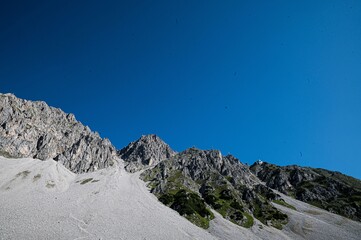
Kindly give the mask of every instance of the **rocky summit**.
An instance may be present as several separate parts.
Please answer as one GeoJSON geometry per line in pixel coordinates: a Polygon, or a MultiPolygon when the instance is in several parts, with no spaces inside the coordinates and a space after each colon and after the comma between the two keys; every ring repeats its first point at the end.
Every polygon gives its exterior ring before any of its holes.
{"type": "Polygon", "coordinates": [[[138,171],[142,169],[148,168],[157,164],[161,161],[169,158],[175,155],[175,151],[172,150],[164,141],[154,134],[144,135],[136,141],[132,142],[124,148],[118,151],[119,157],[123,159],[126,163],[125,168],[127,171],[132,172],[138,171]]]}
{"type": "Polygon", "coordinates": [[[57,108],[49,107],[44,101],[29,101],[18,98],[11,94],[0,94],[0,154],[6,157],[11,157],[15,158],[24,157],[30,157],[43,160],[49,159],[53,159],[61,163],[72,172],[77,173],[92,171],[110,166],[114,164],[116,160],[116,151],[114,147],[108,139],[102,139],[98,133],[92,132],[89,128],[76,120],[73,114],[67,114],[57,108]]]}

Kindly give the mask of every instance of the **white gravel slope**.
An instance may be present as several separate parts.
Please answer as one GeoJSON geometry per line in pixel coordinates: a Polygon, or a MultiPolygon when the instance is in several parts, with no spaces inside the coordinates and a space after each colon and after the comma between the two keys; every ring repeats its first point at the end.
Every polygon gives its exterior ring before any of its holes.
{"type": "Polygon", "coordinates": [[[274,228],[263,225],[262,223],[255,219],[255,223],[253,227],[249,229],[244,228],[232,223],[223,218],[220,214],[215,211],[213,211],[216,217],[213,221],[211,221],[209,230],[211,234],[221,239],[255,239],[259,240],[263,239],[268,240],[286,240],[291,238],[286,235],[281,231],[274,228]]]}
{"type": "Polygon", "coordinates": [[[333,240],[337,239],[354,240],[361,240],[361,223],[351,220],[305,203],[294,199],[278,192],[287,203],[288,203],[295,207],[297,211],[291,209],[277,204],[273,205],[278,208],[289,216],[289,222],[284,228],[283,232],[284,232],[293,239],[304,239],[333,240]]]}
{"type": "Polygon", "coordinates": [[[147,189],[137,174],[129,174],[122,170],[114,168],[98,171],[94,173],[75,175],[53,160],[42,161],[31,159],[6,159],[0,157],[0,239],[148,239],[217,239],[206,231],[195,226],[176,212],[161,204],[147,189]],[[90,178],[99,181],[80,184],[83,180],[90,178]],[[36,177],[39,173],[41,177],[36,177]]]}
{"type": "Polygon", "coordinates": [[[160,203],[154,195],[149,192],[144,182],[139,179],[139,173],[130,174],[123,170],[123,166],[101,170],[96,172],[77,175],[72,173],[60,164],[52,160],[43,161],[32,159],[7,159],[0,156],[0,239],[127,239],[138,240],[152,239],[156,240],[161,239],[173,240],[178,239],[302,239],[361,239],[361,224],[317,208],[285,196],[286,201],[295,206],[297,211],[274,204],[289,215],[289,222],[282,231],[265,226],[255,219],[255,225],[249,229],[238,226],[222,218],[218,213],[214,212],[216,218],[211,221],[209,230],[205,230],[197,227],[181,216],[176,212],[160,203]]]}

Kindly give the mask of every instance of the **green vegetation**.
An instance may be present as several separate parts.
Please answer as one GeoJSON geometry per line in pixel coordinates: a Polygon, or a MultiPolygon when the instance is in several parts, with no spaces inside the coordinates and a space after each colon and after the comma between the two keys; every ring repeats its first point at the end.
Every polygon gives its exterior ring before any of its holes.
{"type": "MultiPolygon", "coordinates": [[[[248,189],[248,187],[236,182],[232,176],[223,176],[216,172],[212,171],[204,173],[208,178],[197,178],[194,181],[189,175],[188,178],[182,170],[173,170],[170,166],[164,165],[159,165],[154,168],[144,171],[140,177],[149,183],[147,185],[163,204],[173,209],[196,225],[205,228],[209,228],[209,221],[214,218],[213,214],[207,207],[207,205],[214,209],[226,219],[238,225],[248,228],[254,226],[254,217],[258,219],[265,224],[280,229],[288,222],[288,216],[284,214],[271,205],[270,201],[276,199],[277,195],[267,187],[257,186],[254,191],[248,189]],[[242,195],[246,190],[250,192],[247,196],[252,200],[247,200],[242,199],[242,195]],[[251,210],[257,209],[252,217],[251,210]],[[163,168],[169,169],[166,172],[160,169],[163,168]],[[199,188],[200,197],[196,192],[199,188]]],[[[274,202],[291,208],[293,207],[284,202],[276,202],[274,202]]]]}
{"type": "Polygon", "coordinates": [[[206,208],[206,206],[200,197],[196,194],[192,192],[187,192],[186,190],[182,189],[177,192],[174,196],[174,200],[171,206],[173,209],[177,209],[178,212],[182,215],[190,215],[196,212],[197,213],[201,216],[204,217],[208,217],[212,215],[210,211],[206,208]]]}
{"type": "Polygon", "coordinates": [[[214,186],[206,186],[203,192],[202,196],[207,204],[211,206],[225,218],[228,219],[234,223],[248,228],[253,226],[253,217],[244,211],[244,208],[240,202],[235,196],[234,191],[230,190],[231,186],[226,185],[221,185],[211,184],[214,186]]]}
{"type": "Polygon", "coordinates": [[[152,168],[154,169],[150,169],[145,171],[141,174],[141,177],[145,182],[154,180],[155,179],[156,179],[157,174],[160,172],[158,168],[152,168]]]}
{"type": "Polygon", "coordinates": [[[292,205],[287,203],[283,200],[273,200],[274,203],[287,207],[294,210],[298,210],[292,205]]]}
{"type": "MultiPolygon", "coordinates": [[[[204,229],[208,229],[209,227],[209,219],[204,218],[200,216],[201,215],[194,213],[196,214],[188,215],[187,215],[184,217],[194,224],[204,229]]],[[[214,218],[213,216],[212,220],[214,218]]]]}
{"type": "Polygon", "coordinates": [[[26,171],[20,172],[17,174],[16,173],[16,177],[18,177],[22,176],[22,178],[26,178],[31,172],[27,170],[26,171]]]}
{"type": "Polygon", "coordinates": [[[235,200],[233,200],[230,205],[231,207],[238,210],[243,211],[243,208],[240,204],[240,203],[235,200]]]}
{"type": "Polygon", "coordinates": [[[168,205],[174,202],[174,195],[170,194],[165,194],[159,197],[159,202],[160,200],[163,204],[168,205]]]}
{"type": "Polygon", "coordinates": [[[286,224],[288,221],[288,216],[285,214],[281,212],[274,207],[268,204],[266,204],[260,201],[255,201],[254,204],[255,208],[254,212],[254,216],[264,224],[266,225],[270,225],[278,229],[282,229],[282,225],[286,224]]]}
{"type": "Polygon", "coordinates": [[[6,158],[13,158],[7,151],[1,150],[0,151],[0,156],[2,156],[6,158]]]}
{"type": "Polygon", "coordinates": [[[352,211],[361,212],[361,200],[360,181],[337,172],[333,172],[321,169],[317,169],[314,171],[322,175],[316,178],[313,182],[309,181],[305,181],[298,185],[295,191],[297,198],[317,207],[324,209],[328,211],[336,213],[354,220],[360,220],[360,214],[352,214],[350,208],[355,209],[352,211]],[[317,199],[308,199],[307,197],[312,193],[317,194],[320,188],[332,194],[326,199],[322,196],[317,199]]]}
{"type": "Polygon", "coordinates": [[[343,196],[336,199],[331,199],[327,201],[317,200],[307,201],[307,203],[326,210],[332,212],[336,213],[354,220],[359,221],[359,215],[355,214],[356,215],[350,215],[348,211],[350,207],[351,207],[357,210],[355,211],[360,211],[361,202],[361,198],[360,193],[357,193],[351,197],[347,197],[343,196]]]}
{"type": "Polygon", "coordinates": [[[234,183],[234,178],[230,176],[228,176],[226,177],[227,181],[229,181],[230,183],[234,183]]]}
{"type": "MultiPolygon", "coordinates": [[[[345,175],[341,173],[318,168],[303,167],[291,166],[281,167],[268,164],[264,164],[260,167],[259,165],[253,165],[251,169],[263,173],[258,175],[268,184],[274,183],[277,179],[277,176],[282,173],[283,177],[288,179],[293,186],[285,186],[282,181],[275,185],[277,189],[296,199],[306,202],[315,206],[326,210],[349,218],[355,220],[360,221],[361,217],[361,180],[345,175]]],[[[274,202],[293,209],[295,208],[283,202],[275,201],[274,202]]],[[[271,201],[275,199],[267,199],[271,201]]]]}
{"type": "MultiPolygon", "coordinates": [[[[190,221],[194,224],[205,229],[209,228],[209,221],[214,218],[213,214],[207,207],[203,199],[197,194],[192,191],[188,188],[186,186],[187,179],[183,176],[181,171],[176,170],[169,173],[167,180],[162,193],[156,193],[156,195],[161,202],[166,205],[173,209],[190,221]]],[[[157,168],[153,168],[155,169],[145,171],[141,177],[146,181],[150,181],[148,184],[152,191],[159,185],[160,181],[156,177],[161,171],[157,168]]]]}
{"type": "Polygon", "coordinates": [[[339,172],[334,172],[319,168],[315,169],[312,170],[319,174],[332,179],[340,181],[345,184],[360,191],[361,191],[361,181],[357,179],[343,174],[339,172]]]}
{"type": "Polygon", "coordinates": [[[159,199],[161,202],[175,210],[181,215],[185,217],[190,221],[196,225],[203,228],[207,229],[209,226],[209,221],[215,217],[210,210],[206,206],[204,202],[196,193],[182,189],[174,193],[168,193],[160,196],[159,199]]]}
{"type": "Polygon", "coordinates": [[[47,188],[51,188],[55,187],[55,183],[52,181],[48,181],[46,185],[47,188]]]}
{"type": "Polygon", "coordinates": [[[80,184],[84,185],[85,184],[93,180],[93,178],[87,178],[89,179],[85,179],[80,182],[80,184]]]}
{"type": "Polygon", "coordinates": [[[33,182],[34,182],[40,179],[41,178],[41,174],[38,174],[33,177],[33,182]]]}
{"type": "Polygon", "coordinates": [[[248,220],[244,222],[242,226],[246,228],[249,228],[253,226],[254,225],[254,221],[253,217],[249,214],[245,212],[244,211],[244,215],[247,219],[248,220]]]}
{"type": "Polygon", "coordinates": [[[308,203],[319,208],[323,208],[324,209],[323,205],[321,201],[314,200],[312,201],[307,201],[307,203],[308,203]]]}

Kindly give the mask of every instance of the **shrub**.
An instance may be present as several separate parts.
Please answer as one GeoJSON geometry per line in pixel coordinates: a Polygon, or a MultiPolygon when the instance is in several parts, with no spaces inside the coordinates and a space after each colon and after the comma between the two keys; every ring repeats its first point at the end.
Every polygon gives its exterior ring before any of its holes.
{"type": "Polygon", "coordinates": [[[239,204],[240,203],[235,200],[233,200],[230,205],[231,207],[237,210],[243,211],[243,207],[239,204]]]}
{"type": "Polygon", "coordinates": [[[211,216],[211,214],[202,200],[197,194],[193,193],[188,193],[184,190],[179,190],[174,196],[174,201],[170,208],[172,208],[177,211],[182,215],[189,215],[198,213],[201,217],[206,217],[211,216]]]}
{"type": "Polygon", "coordinates": [[[222,191],[221,190],[220,197],[220,198],[225,200],[229,200],[233,199],[232,195],[230,190],[226,189],[222,191]]]}
{"type": "Polygon", "coordinates": [[[174,201],[174,197],[173,196],[169,194],[164,194],[166,195],[162,195],[159,199],[163,204],[167,205],[173,202],[174,201]]]}

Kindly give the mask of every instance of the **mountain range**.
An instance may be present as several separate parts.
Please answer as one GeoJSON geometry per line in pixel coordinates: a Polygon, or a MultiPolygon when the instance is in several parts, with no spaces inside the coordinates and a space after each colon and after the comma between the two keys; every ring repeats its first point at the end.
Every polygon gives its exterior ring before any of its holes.
{"type": "Polygon", "coordinates": [[[157,135],[145,135],[121,149],[116,149],[108,139],[104,139],[75,119],[74,114],[66,114],[62,110],[48,106],[45,102],[22,100],[11,94],[0,94],[0,196],[0,239],[19,239],[26,232],[28,239],[51,238],[51,234],[40,226],[39,232],[34,232],[36,217],[18,212],[21,207],[36,209],[35,202],[42,203],[56,218],[48,216],[45,212],[38,217],[47,221],[56,221],[62,227],[50,230],[60,239],[82,237],[90,239],[242,239],[325,239],[332,237],[338,239],[361,239],[361,181],[341,173],[317,168],[295,166],[280,166],[260,161],[248,166],[232,155],[223,155],[219,150],[202,150],[193,147],[177,153],[157,135]],[[159,209],[164,215],[147,222],[143,222],[156,213],[149,209],[159,209]],[[75,208],[59,207],[63,210],[56,210],[55,198],[75,208]],[[119,225],[126,226],[127,216],[132,225],[121,231],[119,225]],[[14,213],[20,223],[20,229],[15,226],[14,213]],[[171,229],[163,229],[161,224],[168,224],[171,229]],[[21,200],[27,194],[29,202],[21,200]],[[75,223],[79,230],[71,230],[75,223]]]}

